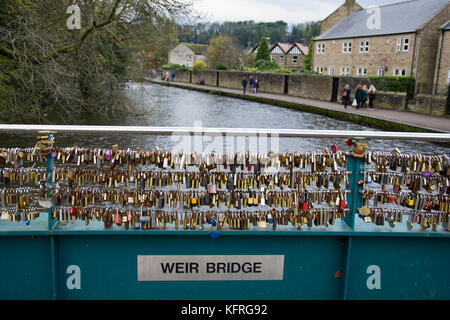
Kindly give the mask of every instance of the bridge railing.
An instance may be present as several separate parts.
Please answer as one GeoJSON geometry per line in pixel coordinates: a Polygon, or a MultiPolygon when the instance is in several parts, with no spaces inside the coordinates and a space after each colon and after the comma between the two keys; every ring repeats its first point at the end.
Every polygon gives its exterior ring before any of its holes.
{"type": "MultiPolygon", "coordinates": [[[[2,215],[0,230],[4,232],[60,232],[113,230],[119,232],[219,232],[238,231],[244,234],[253,230],[296,234],[301,231],[320,232],[405,232],[409,234],[446,234],[450,229],[450,214],[449,183],[450,165],[448,155],[419,155],[403,154],[397,150],[391,153],[370,152],[365,140],[409,140],[433,142],[450,142],[450,134],[397,132],[231,128],[107,126],[25,125],[0,125],[0,133],[19,134],[37,134],[46,147],[42,151],[37,148],[11,149],[3,149],[6,164],[2,171],[2,215]],[[334,149],[315,153],[269,153],[272,161],[261,171],[261,159],[255,157],[252,163],[250,153],[244,154],[241,163],[228,166],[225,160],[215,165],[199,172],[199,168],[206,164],[205,153],[199,153],[198,162],[189,164],[197,169],[188,171],[189,165],[184,166],[172,164],[172,168],[166,163],[164,167],[154,162],[147,166],[135,162],[136,151],[113,149],[57,148],[57,134],[115,135],[242,136],[281,138],[346,138],[349,146],[349,152],[338,152],[334,149]],[[177,189],[162,187],[158,174],[180,174],[184,174],[182,180],[171,182],[177,189]],[[208,180],[201,185],[187,185],[185,179],[196,174],[208,180]],[[99,184],[105,188],[99,188],[95,173],[111,176],[110,181],[99,184]],[[213,182],[212,177],[225,180],[230,172],[235,184],[225,187],[227,181],[213,182]],[[272,186],[255,184],[260,177],[272,178],[272,186]],[[125,162],[130,162],[128,168],[117,161],[128,152],[125,162]],[[25,157],[33,167],[19,166],[25,157]],[[156,201],[144,201],[144,197],[153,197],[160,192],[156,201]],[[182,204],[180,194],[192,198],[182,204]],[[168,201],[167,196],[177,198],[178,203],[168,201]],[[141,175],[155,175],[143,181],[141,175]],[[36,167],[39,160],[47,166],[36,167]],[[284,163],[273,166],[275,159],[284,163]],[[247,179],[236,181],[240,174],[247,179]],[[101,165],[94,161],[102,157],[101,165]],[[106,159],[105,153],[110,152],[110,158],[106,159]],[[276,180],[290,178],[281,183],[276,180]],[[30,181],[30,171],[35,181],[30,181]],[[34,201],[27,198],[34,194],[34,201]],[[33,186],[27,189],[27,181],[33,186]],[[43,176],[37,181],[36,174],[43,176]],[[60,203],[65,196],[66,202],[60,203]]],[[[176,152],[155,151],[175,162],[183,155],[174,160],[176,152]]],[[[137,157],[144,154],[156,154],[138,149],[137,157]]]]}

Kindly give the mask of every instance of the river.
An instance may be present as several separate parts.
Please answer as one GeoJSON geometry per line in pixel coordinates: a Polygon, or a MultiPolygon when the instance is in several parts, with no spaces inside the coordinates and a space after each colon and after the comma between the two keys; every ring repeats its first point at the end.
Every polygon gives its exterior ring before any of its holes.
{"type": "MultiPolygon", "coordinates": [[[[129,83],[124,90],[128,96],[138,107],[138,114],[122,115],[110,118],[93,118],[92,116],[79,119],[74,124],[85,125],[157,126],[190,127],[200,124],[205,127],[254,128],[321,130],[325,129],[334,130],[376,130],[367,127],[314,114],[307,113],[265,104],[203,93],[188,90],[145,83],[129,83]]],[[[108,148],[117,143],[120,149],[134,148],[138,147],[144,150],[153,150],[157,147],[169,151],[180,144],[179,137],[138,135],[56,135],[56,146],[70,146],[108,148]]],[[[342,151],[349,150],[343,139],[306,139],[282,138],[278,141],[267,144],[267,148],[282,151],[320,151],[334,144],[342,151]]],[[[443,154],[450,154],[450,148],[442,145],[413,141],[388,141],[374,140],[369,142],[370,151],[392,151],[395,147],[406,153],[443,154]]],[[[0,138],[0,145],[4,147],[30,147],[34,145],[35,139],[34,135],[8,135],[2,134],[0,138]]],[[[203,151],[215,149],[211,146],[210,139],[205,137],[203,141],[203,151]]],[[[244,146],[237,141],[233,142],[242,149],[236,151],[244,150],[244,146]]],[[[246,141],[245,149],[255,151],[246,141]]]]}

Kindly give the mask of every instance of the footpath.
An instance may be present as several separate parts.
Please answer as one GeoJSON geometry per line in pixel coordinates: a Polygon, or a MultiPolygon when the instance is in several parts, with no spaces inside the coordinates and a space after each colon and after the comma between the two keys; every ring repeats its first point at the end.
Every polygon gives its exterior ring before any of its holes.
{"type": "Polygon", "coordinates": [[[364,109],[357,109],[348,105],[346,110],[342,104],[330,102],[321,101],[285,95],[265,93],[250,93],[247,91],[245,96],[241,90],[179,82],[167,82],[157,79],[147,79],[147,81],[171,86],[227,96],[287,107],[302,111],[316,113],[331,117],[353,122],[363,125],[394,131],[413,131],[450,133],[450,117],[442,117],[419,114],[408,111],[396,111],[376,108],[376,99],[374,110],[364,109]]]}

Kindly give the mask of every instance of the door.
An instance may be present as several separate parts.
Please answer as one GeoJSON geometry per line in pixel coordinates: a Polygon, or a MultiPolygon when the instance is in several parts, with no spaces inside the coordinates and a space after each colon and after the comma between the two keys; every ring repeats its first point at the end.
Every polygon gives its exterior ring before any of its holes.
{"type": "Polygon", "coordinates": [[[339,82],[339,78],[337,77],[333,77],[332,95],[331,100],[332,102],[336,102],[338,97],[339,82]]]}

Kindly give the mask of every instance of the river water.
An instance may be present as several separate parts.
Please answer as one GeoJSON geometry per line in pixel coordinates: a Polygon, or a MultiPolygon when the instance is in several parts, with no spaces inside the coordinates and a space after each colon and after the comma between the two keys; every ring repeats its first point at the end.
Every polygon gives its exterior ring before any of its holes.
{"type": "MultiPolygon", "coordinates": [[[[88,116],[77,120],[72,124],[85,125],[157,126],[190,127],[201,125],[205,127],[252,128],[270,129],[343,130],[367,130],[374,131],[374,129],[343,121],[275,106],[192,91],[176,88],[144,83],[130,83],[125,87],[126,93],[138,108],[138,112],[126,116],[122,115],[108,118],[88,116]]],[[[156,148],[169,151],[180,147],[181,137],[138,135],[56,135],[56,146],[73,146],[97,148],[108,148],[117,143],[120,149],[135,148],[152,151],[156,148]]],[[[308,139],[280,138],[280,140],[270,139],[268,143],[258,141],[258,152],[263,152],[265,148],[280,152],[291,151],[320,151],[334,144],[342,151],[348,151],[344,139],[308,139]]],[[[450,148],[442,145],[413,141],[389,141],[371,140],[369,144],[370,151],[392,151],[395,147],[406,153],[441,154],[450,154],[450,148]]],[[[32,147],[35,142],[35,135],[8,135],[2,134],[0,138],[0,146],[7,147],[32,147]]],[[[235,151],[247,150],[256,151],[253,145],[249,145],[248,138],[244,147],[243,141],[235,140],[231,141],[225,140],[227,144],[234,143],[235,151]]],[[[214,150],[220,152],[211,142],[210,138],[204,137],[202,141],[202,150],[194,151],[209,151],[214,150]]],[[[193,150],[194,143],[191,139],[191,146],[186,148],[193,150]]]]}

